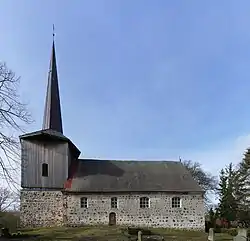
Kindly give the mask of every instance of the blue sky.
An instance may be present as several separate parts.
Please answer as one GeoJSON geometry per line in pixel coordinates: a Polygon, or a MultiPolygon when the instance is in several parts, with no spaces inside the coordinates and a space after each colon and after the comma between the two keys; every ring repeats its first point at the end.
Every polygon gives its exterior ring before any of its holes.
{"type": "Polygon", "coordinates": [[[205,168],[215,173],[220,168],[231,161],[238,162],[245,148],[250,145],[250,2],[246,0],[234,1],[228,0],[212,1],[189,0],[159,0],[155,1],[145,0],[81,0],[67,1],[61,0],[27,1],[1,0],[0,5],[0,22],[1,26],[0,55],[2,60],[21,77],[21,93],[24,100],[29,102],[29,107],[36,122],[27,128],[30,132],[41,128],[47,78],[52,41],[52,23],[56,26],[56,48],[64,130],[64,134],[72,139],[82,152],[82,157],[125,159],[178,160],[179,156],[201,162],[205,168]]]}

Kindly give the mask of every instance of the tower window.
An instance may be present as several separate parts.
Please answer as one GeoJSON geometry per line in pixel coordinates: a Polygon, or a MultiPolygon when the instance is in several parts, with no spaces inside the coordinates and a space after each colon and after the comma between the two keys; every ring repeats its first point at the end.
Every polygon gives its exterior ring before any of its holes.
{"type": "Polygon", "coordinates": [[[149,198],[147,197],[141,197],[140,200],[140,208],[149,208],[149,198]]]}
{"type": "Polygon", "coordinates": [[[88,201],[86,197],[81,197],[80,202],[80,207],[83,208],[87,208],[88,206],[88,201]]]}
{"type": "Polygon", "coordinates": [[[48,177],[48,164],[47,163],[43,163],[42,166],[42,176],[47,177],[48,177]]]}
{"type": "Polygon", "coordinates": [[[111,208],[117,208],[117,197],[112,197],[111,200],[111,208]]]}

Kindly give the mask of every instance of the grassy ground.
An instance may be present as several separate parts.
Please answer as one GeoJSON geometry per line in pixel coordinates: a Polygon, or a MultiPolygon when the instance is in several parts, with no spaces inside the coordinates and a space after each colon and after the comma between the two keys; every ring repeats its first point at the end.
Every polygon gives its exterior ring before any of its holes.
{"type": "MultiPolygon", "coordinates": [[[[96,227],[92,226],[92,227],[67,228],[47,228],[28,230],[23,230],[22,234],[23,233],[30,235],[32,237],[36,236],[35,240],[69,240],[92,241],[125,241],[130,240],[125,228],[120,227],[116,227],[100,226],[96,227]]],[[[199,241],[207,241],[207,235],[206,233],[190,231],[182,231],[163,229],[152,229],[153,232],[160,235],[164,237],[165,240],[182,241],[194,240],[199,241]]],[[[233,237],[227,234],[216,234],[216,240],[221,241],[225,240],[232,241],[233,237]]]]}

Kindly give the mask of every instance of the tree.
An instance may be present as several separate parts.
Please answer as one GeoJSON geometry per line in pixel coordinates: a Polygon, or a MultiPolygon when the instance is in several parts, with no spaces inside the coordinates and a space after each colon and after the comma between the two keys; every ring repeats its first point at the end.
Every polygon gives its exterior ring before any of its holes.
{"type": "Polygon", "coordinates": [[[235,185],[236,181],[235,176],[236,178],[236,172],[233,168],[233,166],[231,162],[228,166],[221,170],[220,175],[219,188],[218,186],[219,201],[218,212],[220,217],[225,220],[229,221],[229,223],[236,220],[238,208],[238,205],[235,193],[235,185]]]}
{"type": "Polygon", "coordinates": [[[239,164],[237,172],[238,172],[238,180],[237,178],[238,184],[238,199],[241,200],[241,204],[245,206],[250,206],[250,149],[247,149],[242,160],[239,164]]]}
{"type": "Polygon", "coordinates": [[[14,210],[18,209],[19,203],[19,195],[7,188],[0,187],[0,212],[4,212],[10,209],[13,210],[14,210]]]}
{"type": "Polygon", "coordinates": [[[213,228],[217,227],[216,226],[216,225],[217,211],[216,213],[212,207],[211,207],[209,211],[209,220],[213,228]]]}
{"type": "Polygon", "coordinates": [[[239,164],[237,169],[236,170],[235,192],[236,199],[238,204],[238,208],[237,217],[240,222],[244,225],[246,226],[250,226],[250,174],[250,149],[247,149],[242,160],[239,164]]]}
{"type": "Polygon", "coordinates": [[[218,210],[220,217],[224,217],[226,216],[227,208],[226,196],[227,194],[227,178],[224,170],[223,168],[220,172],[219,180],[220,179],[218,186],[219,202],[218,210]]]}
{"type": "Polygon", "coordinates": [[[26,104],[22,103],[18,90],[20,77],[16,77],[15,73],[8,69],[5,63],[0,63],[0,180],[3,179],[9,183],[7,184],[12,184],[16,183],[16,174],[20,165],[20,148],[19,141],[17,137],[17,133],[24,130],[22,125],[25,124],[31,123],[31,114],[27,111],[26,104]]]}
{"type": "Polygon", "coordinates": [[[205,203],[208,208],[209,206],[210,203],[211,205],[211,200],[209,197],[210,194],[215,192],[217,189],[217,178],[211,174],[203,170],[200,163],[196,162],[193,162],[189,160],[190,161],[184,161],[182,162],[183,164],[189,171],[193,177],[195,179],[205,192],[205,203]]]}

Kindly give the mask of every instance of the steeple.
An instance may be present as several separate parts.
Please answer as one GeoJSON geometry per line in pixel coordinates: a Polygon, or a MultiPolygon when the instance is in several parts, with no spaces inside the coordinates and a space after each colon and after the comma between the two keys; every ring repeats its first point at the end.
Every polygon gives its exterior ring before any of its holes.
{"type": "Polygon", "coordinates": [[[58,80],[56,61],[55,49],[54,38],[54,34],[53,32],[53,37],[52,52],[50,62],[50,66],[48,76],[48,80],[46,97],[45,104],[43,123],[43,128],[41,129],[48,129],[57,131],[61,133],[63,133],[62,122],[59,91],[58,80]]]}

